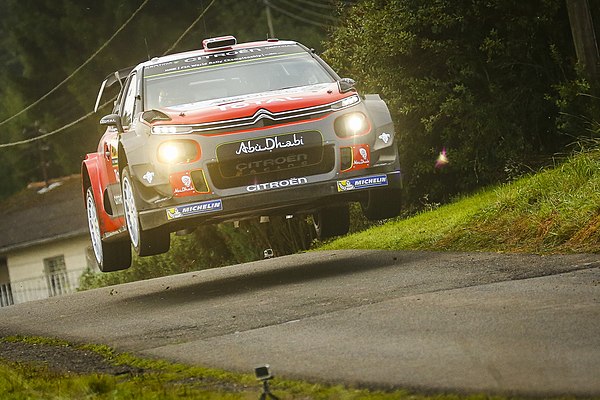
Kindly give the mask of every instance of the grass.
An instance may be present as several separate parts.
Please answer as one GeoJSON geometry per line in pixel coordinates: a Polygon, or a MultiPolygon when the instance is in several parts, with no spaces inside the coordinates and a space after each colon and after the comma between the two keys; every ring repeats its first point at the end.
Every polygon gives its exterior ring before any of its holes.
{"type": "Polygon", "coordinates": [[[600,253],[600,151],[595,150],[574,156],[558,167],[525,177],[511,183],[483,190],[474,195],[460,199],[452,203],[407,219],[390,221],[383,225],[337,239],[323,245],[320,249],[368,249],[521,252],[540,254],[587,252],[600,253]]]}
{"type": "MultiPolygon", "coordinates": [[[[0,398],[13,400],[30,399],[83,399],[87,400],[106,399],[114,400],[137,399],[258,399],[262,391],[262,386],[252,375],[232,373],[220,370],[189,366],[158,360],[144,359],[125,353],[118,353],[105,346],[90,345],[76,346],[63,341],[36,337],[8,337],[0,340],[48,346],[70,346],[99,354],[112,364],[136,367],[139,373],[121,375],[60,373],[49,369],[43,365],[12,362],[0,359],[0,398]]],[[[270,390],[281,399],[386,400],[418,400],[437,399],[441,400],[476,399],[503,399],[503,397],[480,395],[467,396],[438,394],[429,396],[416,394],[401,390],[393,391],[383,391],[318,384],[297,381],[273,379],[270,390]]]]}

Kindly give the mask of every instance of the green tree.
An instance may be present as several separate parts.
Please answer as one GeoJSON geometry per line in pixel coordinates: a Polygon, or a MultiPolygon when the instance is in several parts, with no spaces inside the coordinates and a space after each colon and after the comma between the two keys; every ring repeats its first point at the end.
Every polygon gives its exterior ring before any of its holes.
{"type": "MultiPolygon", "coordinates": [[[[118,0],[95,1],[91,0],[4,0],[0,23],[0,60],[6,67],[0,70],[0,122],[11,117],[53,89],[78,68],[112,36],[144,1],[125,2],[118,0]]],[[[2,125],[0,132],[0,144],[24,139],[23,128],[30,128],[37,120],[41,129],[51,131],[70,123],[91,111],[95,102],[99,85],[106,76],[115,71],[165,53],[206,8],[210,4],[210,0],[172,2],[164,0],[151,0],[144,7],[104,49],[61,87],[28,111],[2,125]]],[[[203,38],[229,34],[236,35],[240,41],[265,39],[268,31],[264,3],[260,1],[217,0],[200,22],[196,24],[171,52],[175,52],[200,48],[203,38]]],[[[84,155],[95,150],[102,131],[96,122],[111,109],[107,106],[96,114],[48,139],[51,178],[78,172],[84,155]]],[[[38,145],[24,146],[0,149],[0,169],[14,172],[0,182],[0,198],[15,192],[30,182],[42,179],[38,159],[30,157],[38,145]]],[[[309,46],[318,47],[325,32],[325,27],[302,23],[286,15],[273,13],[278,36],[302,41],[309,46]]]]}
{"type": "Polygon", "coordinates": [[[409,202],[416,203],[426,195],[430,201],[444,201],[454,194],[466,191],[504,179],[512,166],[524,163],[530,164],[537,158],[560,150],[573,139],[574,133],[558,129],[556,120],[561,118],[560,85],[577,77],[574,67],[574,53],[564,0],[485,0],[466,1],[434,0],[427,2],[412,0],[365,0],[343,12],[341,25],[335,29],[326,45],[325,58],[344,74],[356,78],[360,89],[382,93],[390,106],[400,138],[401,160],[409,202]],[[435,168],[435,158],[445,147],[450,163],[440,170],[435,168]]]}

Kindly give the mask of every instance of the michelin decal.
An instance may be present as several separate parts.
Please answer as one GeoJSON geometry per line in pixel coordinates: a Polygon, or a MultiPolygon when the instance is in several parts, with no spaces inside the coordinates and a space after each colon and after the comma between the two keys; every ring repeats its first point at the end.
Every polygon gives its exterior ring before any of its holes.
{"type": "Polygon", "coordinates": [[[216,200],[213,200],[196,203],[189,204],[181,206],[170,208],[166,210],[168,220],[171,220],[188,216],[209,213],[223,210],[221,198],[216,200]]]}
{"type": "Polygon", "coordinates": [[[376,187],[387,186],[388,182],[387,175],[376,175],[374,176],[364,177],[348,179],[348,180],[337,181],[337,186],[338,192],[342,192],[361,189],[376,187]]]}

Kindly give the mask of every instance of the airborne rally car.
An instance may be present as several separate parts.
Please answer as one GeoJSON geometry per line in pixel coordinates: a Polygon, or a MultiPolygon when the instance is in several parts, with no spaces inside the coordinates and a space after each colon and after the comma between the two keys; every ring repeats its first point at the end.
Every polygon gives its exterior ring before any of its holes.
{"type": "Polygon", "coordinates": [[[394,130],[387,106],[377,95],[358,96],[351,79],[342,79],[319,57],[298,42],[273,40],[238,44],[233,36],[204,40],[202,50],[164,56],[115,73],[103,82],[96,105],[96,110],[106,87],[119,82],[121,88],[112,113],[102,118],[99,123],[108,127],[95,152],[87,155],[82,165],[83,189],[94,253],[101,271],[112,271],[130,267],[132,247],[141,256],[168,252],[171,232],[188,231],[199,225],[275,215],[312,215],[318,237],[325,238],[347,233],[349,226],[349,202],[360,202],[368,219],[382,219],[395,216],[401,211],[398,196],[401,180],[394,130]]]}

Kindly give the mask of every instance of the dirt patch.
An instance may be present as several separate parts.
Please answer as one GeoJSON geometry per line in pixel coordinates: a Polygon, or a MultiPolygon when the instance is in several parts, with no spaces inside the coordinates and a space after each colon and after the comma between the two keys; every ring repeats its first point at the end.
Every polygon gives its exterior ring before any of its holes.
{"type": "Polygon", "coordinates": [[[0,340],[0,358],[12,362],[18,362],[45,366],[50,370],[57,372],[83,374],[107,374],[111,375],[134,374],[138,374],[144,372],[141,369],[125,365],[113,365],[102,356],[92,351],[79,349],[75,347],[64,345],[33,344],[22,342],[10,342],[0,340]]]}

